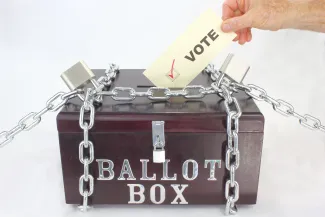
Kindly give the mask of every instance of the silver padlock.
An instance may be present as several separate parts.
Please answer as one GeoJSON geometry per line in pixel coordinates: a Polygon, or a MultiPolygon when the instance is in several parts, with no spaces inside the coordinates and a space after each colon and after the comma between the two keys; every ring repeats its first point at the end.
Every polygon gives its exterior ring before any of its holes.
{"type": "Polygon", "coordinates": [[[156,163],[164,163],[166,158],[165,155],[165,148],[164,150],[165,144],[164,123],[164,121],[152,121],[152,129],[153,147],[153,162],[156,163]]]}
{"type": "Polygon", "coordinates": [[[85,63],[84,61],[79,61],[74,65],[64,72],[62,73],[61,77],[71,91],[84,88],[88,83],[92,82],[95,87],[96,87],[97,82],[94,80],[95,76],[93,72],[90,69],[85,63]]]}

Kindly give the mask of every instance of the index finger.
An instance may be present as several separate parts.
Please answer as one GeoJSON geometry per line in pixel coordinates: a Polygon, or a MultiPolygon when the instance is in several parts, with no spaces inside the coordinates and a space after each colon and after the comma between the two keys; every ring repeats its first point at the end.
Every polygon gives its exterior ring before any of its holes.
{"type": "Polygon", "coordinates": [[[226,5],[231,9],[234,11],[238,10],[239,9],[238,6],[237,0],[225,0],[224,5],[226,5]]]}
{"type": "Polygon", "coordinates": [[[238,9],[238,7],[237,0],[225,0],[224,4],[223,2],[222,18],[224,20],[231,18],[235,16],[235,11],[239,10],[238,9]]]}

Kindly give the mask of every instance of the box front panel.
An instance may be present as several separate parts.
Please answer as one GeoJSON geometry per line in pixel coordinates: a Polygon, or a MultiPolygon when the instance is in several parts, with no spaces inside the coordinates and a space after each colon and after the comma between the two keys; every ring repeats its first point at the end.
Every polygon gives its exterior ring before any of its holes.
{"type": "MultiPolygon", "coordinates": [[[[193,204],[225,204],[224,193],[225,182],[229,174],[225,167],[226,139],[226,134],[222,133],[166,133],[166,164],[152,163],[153,150],[152,141],[152,133],[147,133],[91,133],[89,138],[94,144],[95,158],[90,167],[90,172],[93,176],[95,189],[93,195],[89,198],[92,204],[193,204]]],[[[236,173],[236,178],[240,187],[240,193],[239,204],[256,204],[262,145],[262,133],[240,133],[239,138],[239,147],[241,154],[240,166],[236,173]]],[[[66,200],[67,204],[79,204],[82,200],[79,190],[79,179],[83,172],[83,166],[80,162],[78,153],[80,140],[81,142],[84,134],[76,133],[59,133],[63,175],[66,200]]]]}

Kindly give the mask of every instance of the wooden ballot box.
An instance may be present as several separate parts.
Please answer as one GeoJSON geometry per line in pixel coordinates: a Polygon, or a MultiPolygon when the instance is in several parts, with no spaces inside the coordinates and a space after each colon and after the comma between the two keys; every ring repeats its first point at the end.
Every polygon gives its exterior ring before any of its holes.
{"type": "MultiPolygon", "coordinates": [[[[94,152],[94,159],[90,166],[90,173],[94,179],[94,192],[89,198],[90,204],[127,204],[202,205],[225,204],[225,183],[229,178],[229,172],[225,166],[225,159],[227,148],[227,115],[222,98],[215,94],[206,96],[201,99],[185,99],[181,97],[173,97],[168,100],[154,101],[150,100],[146,97],[139,97],[130,102],[116,101],[109,97],[104,97],[103,104],[95,106],[95,119],[93,128],[89,132],[89,140],[93,142],[94,152]],[[164,123],[163,130],[165,145],[165,163],[153,163],[153,121],[164,123]]],[[[264,117],[252,99],[242,92],[234,93],[242,110],[242,114],[239,120],[239,131],[238,135],[240,156],[240,165],[236,172],[236,180],[240,187],[238,204],[256,204],[257,198],[263,139],[264,117]]],[[[68,102],[64,108],[57,115],[57,125],[61,157],[65,196],[67,204],[79,204],[83,201],[79,191],[79,178],[84,172],[84,166],[79,159],[79,144],[84,138],[84,134],[79,125],[80,109],[83,103],[80,99],[76,98],[68,102]]],[[[144,92],[153,85],[142,74],[144,70],[121,69],[112,87],[132,87],[137,91],[144,92]]],[[[207,75],[202,73],[194,79],[190,85],[201,85],[209,88],[212,82],[207,75]]],[[[92,70],[98,77],[104,74],[105,70],[97,69],[92,70]]]]}

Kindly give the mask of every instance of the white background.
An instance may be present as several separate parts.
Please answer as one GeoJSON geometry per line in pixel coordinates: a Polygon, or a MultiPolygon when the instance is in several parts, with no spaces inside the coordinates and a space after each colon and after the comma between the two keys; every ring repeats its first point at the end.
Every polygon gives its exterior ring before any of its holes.
{"type": "MultiPolygon", "coordinates": [[[[116,62],[123,68],[147,68],[185,28],[204,11],[210,7],[221,13],[222,1],[203,0],[146,0],[108,0],[104,1],[62,0],[51,1],[29,0],[0,0],[0,62],[1,76],[0,97],[1,101],[0,114],[0,131],[11,129],[21,117],[32,111],[38,111],[43,108],[47,99],[59,90],[68,91],[59,75],[78,60],[83,59],[92,68],[105,68],[109,62],[116,62]]],[[[174,208],[166,207],[145,208],[141,207],[104,207],[93,209],[89,214],[81,214],[75,208],[65,204],[63,190],[55,115],[51,112],[42,121],[40,125],[29,132],[22,132],[11,144],[0,150],[0,216],[95,216],[151,216],[153,210],[155,216],[223,216],[223,206],[174,208]]],[[[275,113],[269,105],[258,101],[259,107],[265,116],[266,120],[264,145],[257,205],[240,207],[239,216],[324,216],[325,186],[325,153],[324,149],[325,133],[314,132],[300,126],[295,118],[287,118],[275,113]]],[[[324,84],[325,80],[325,35],[309,32],[289,30],[276,32],[257,31],[253,30],[253,42],[243,46],[234,43],[215,59],[216,64],[223,60],[228,52],[233,52],[251,65],[251,70],[244,83],[252,83],[262,86],[273,97],[288,100],[300,114],[310,113],[325,122],[324,84]]]]}

